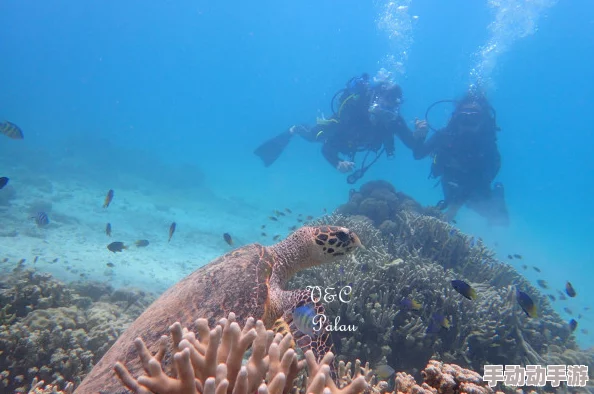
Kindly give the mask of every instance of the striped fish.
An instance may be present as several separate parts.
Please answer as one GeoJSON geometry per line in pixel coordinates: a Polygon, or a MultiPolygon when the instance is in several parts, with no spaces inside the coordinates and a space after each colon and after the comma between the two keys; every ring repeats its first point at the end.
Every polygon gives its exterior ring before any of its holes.
{"type": "Polygon", "coordinates": [[[20,127],[13,123],[8,121],[4,121],[6,122],[0,122],[0,133],[5,135],[10,138],[15,139],[23,139],[24,137],[22,130],[20,127]]]}
{"type": "Polygon", "coordinates": [[[306,304],[296,308],[293,313],[293,320],[296,326],[302,333],[307,335],[311,337],[312,339],[315,338],[316,334],[314,330],[314,325],[313,320],[316,314],[313,304],[306,304]]]}
{"type": "Polygon", "coordinates": [[[49,219],[46,213],[44,212],[38,212],[36,216],[33,217],[38,227],[42,227],[48,225],[49,223],[49,219]]]}

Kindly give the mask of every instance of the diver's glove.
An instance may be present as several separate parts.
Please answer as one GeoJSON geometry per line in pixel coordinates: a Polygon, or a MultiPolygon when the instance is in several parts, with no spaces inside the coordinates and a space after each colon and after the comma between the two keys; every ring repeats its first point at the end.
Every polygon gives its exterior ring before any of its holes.
{"type": "Polygon", "coordinates": [[[346,173],[352,171],[355,165],[355,163],[350,161],[339,161],[336,168],[342,173],[346,173]]]}
{"type": "Polygon", "coordinates": [[[424,141],[428,133],[429,129],[428,124],[426,120],[419,120],[417,117],[415,120],[415,130],[413,133],[414,138],[418,139],[419,140],[424,141]]]}

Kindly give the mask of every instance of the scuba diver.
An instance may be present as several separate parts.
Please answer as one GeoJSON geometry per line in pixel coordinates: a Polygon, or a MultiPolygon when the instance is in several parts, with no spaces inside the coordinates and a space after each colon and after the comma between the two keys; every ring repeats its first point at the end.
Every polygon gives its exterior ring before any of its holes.
{"type": "Polygon", "coordinates": [[[497,132],[500,130],[496,124],[496,113],[482,93],[470,92],[457,102],[450,100],[441,100],[431,105],[426,112],[425,120],[416,122],[414,134],[420,143],[413,149],[414,158],[419,160],[431,155],[433,159],[429,178],[440,178],[444,197],[436,206],[441,210],[447,210],[446,217],[448,221],[453,220],[459,210],[464,204],[489,220],[490,224],[506,226],[510,223],[504,197],[503,185],[499,182],[491,186],[501,166],[501,159],[497,144],[497,132]],[[456,105],[447,126],[437,131],[428,124],[427,115],[434,106],[444,102],[454,102],[456,105]],[[425,142],[429,128],[436,132],[425,142]]]}
{"type": "Polygon", "coordinates": [[[349,80],[345,88],[336,93],[331,102],[333,115],[328,119],[317,119],[317,124],[312,127],[305,125],[295,125],[260,146],[253,152],[262,159],[266,167],[270,166],[280,155],[294,135],[298,135],[308,141],[322,143],[322,155],[334,168],[343,173],[354,172],[347,177],[347,183],[355,184],[375,162],[380,158],[384,151],[389,159],[395,156],[394,133],[398,136],[408,148],[413,149],[417,141],[399,113],[402,96],[401,87],[391,81],[387,72],[382,68],[372,82],[368,74],[363,74],[359,77],[354,77],[349,80]],[[355,155],[359,152],[366,152],[361,167],[355,170],[355,155]],[[373,151],[374,155],[368,163],[367,160],[373,151]]]}

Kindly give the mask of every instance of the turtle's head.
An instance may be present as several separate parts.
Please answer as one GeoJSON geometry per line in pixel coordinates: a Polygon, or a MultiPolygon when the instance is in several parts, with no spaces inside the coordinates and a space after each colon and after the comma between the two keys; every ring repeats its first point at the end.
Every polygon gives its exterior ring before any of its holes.
{"type": "Polygon", "coordinates": [[[332,262],[353,252],[358,248],[363,246],[358,236],[348,228],[336,226],[306,226],[298,229],[284,240],[270,247],[278,257],[273,270],[273,279],[282,285],[297,272],[315,266],[332,262]]]}
{"type": "Polygon", "coordinates": [[[305,227],[302,229],[309,233],[310,241],[309,249],[310,253],[310,258],[318,264],[328,263],[353,252],[358,248],[363,246],[358,236],[348,228],[336,226],[318,226],[314,227],[305,227]]]}

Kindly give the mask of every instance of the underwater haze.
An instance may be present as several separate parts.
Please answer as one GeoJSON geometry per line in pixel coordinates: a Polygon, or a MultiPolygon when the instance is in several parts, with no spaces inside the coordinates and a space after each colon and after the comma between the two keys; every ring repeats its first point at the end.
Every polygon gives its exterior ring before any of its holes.
{"type": "MultiPolygon", "coordinates": [[[[135,288],[158,296],[189,273],[237,247],[256,242],[271,246],[305,223],[328,218],[368,181],[383,180],[424,206],[434,206],[444,198],[436,179],[428,179],[432,158],[417,159],[397,137],[394,159],[382,156],[354,185],[321,154],[322,144],[294,137],[274,163],[267,167],[254,151],[264,142],[298,124],[311,125],[332,115],[331,100],[353,76],[386,74],[403,89],[400,113],[410,130],[415,130],[415,119],[426,119],[436,128],[445,127],[454,107],[448,102],[428,107],[439,100],[460,100],[471,88],[483,91],[496,113],[501,167],[495,180],[504,184],[509,226],[493,225],[465,205],[447,225],[489,249],[497,261],[510,265],[547,300],[563,325],[574,319],[579,324],[572,334],[582,350],[594,347],[594,250],[591,243],[594,236],[594,131],[591,114],[594,101],[594,3],[589,1],[523,0],[406,0],[277,2],[205,1],[4,1],[0,2],[0,121],[18,125],[25,138],[0,135],[0,176],[10,180],[0,191],[0,273],[6,277],[25,270],[49,274],[65,283],[100,283],[116,288],[135,288]],[[123,242],[120,252],[107,247],[113,242],[123,242]],[[578,295],[566,296],[568,280],[578,295]],[[104,207],[109,189],[114,191],[113,199],[104,207]]],[[[363,152],[354,159],[358,167],[363,161],[363,152]]]]}

